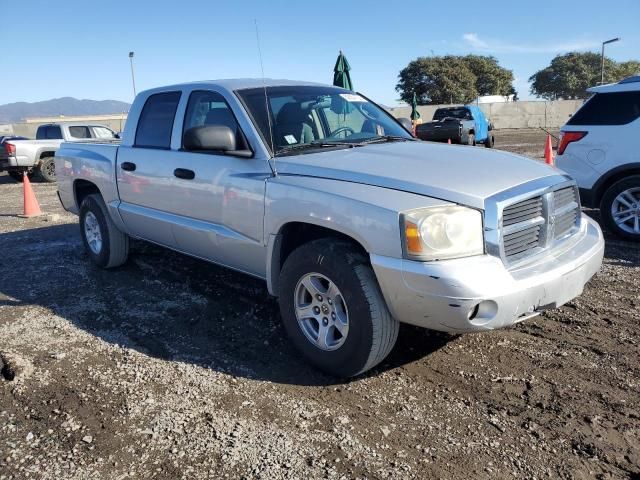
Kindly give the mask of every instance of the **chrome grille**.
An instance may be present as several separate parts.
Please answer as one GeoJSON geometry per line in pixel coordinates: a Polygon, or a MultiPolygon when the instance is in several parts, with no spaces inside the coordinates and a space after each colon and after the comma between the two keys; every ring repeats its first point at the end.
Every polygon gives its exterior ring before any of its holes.
{"type": "Polygon", "coordinates": [[[568,186],[554,191],[550,190],[540,195],[525,199],[505,207],[502,211],[500,230],[501,234],[501,254],[508,263],[512,263],[553,246],[554,242],[575,232],[579,224],[580,208],[576,186],[568,186]]]}

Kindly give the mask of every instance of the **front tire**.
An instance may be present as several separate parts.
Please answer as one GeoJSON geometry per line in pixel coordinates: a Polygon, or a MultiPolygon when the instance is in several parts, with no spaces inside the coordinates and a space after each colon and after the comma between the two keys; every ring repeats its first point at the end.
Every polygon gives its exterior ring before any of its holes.
{"type": "Polygon", "coordinates": [[[55,168],[55,162],[54,157],[45,157],[41,162],[39,166],[36,171],[39,179],[45,182],[49,183],[53,183],[56,181],[55,168]]]}
{"type": "Polygon", "coordinates": [[[101,195],[93,194],[87,196],[82,202],[80,209],[80,231],[85,249],[92,262],[98,266],[105,269],[117,267],[125,263],[128,257],[129,247],[129,237],[118,229],[111,219],[101,195]]]}
{"type": "Polygon", "coordinates": [[[603,196],[600,207],[602,218],[608,229],[618,236],[624,239],[633,241],[640,242],[640,175],[633,175],[618,181],[608,188],[603,196]]]}
{"type": "Polygon", "coordinates": [[[400,323],[391,316],[367,258],[347,242],[328,238],[313,241],[303,245],[291,253],[285,262],[280,276],[279,303],[284,326],[292,342],[309,363],[328,374],[339,377],[351,377],[369,370],[386,358],[396,342],[400,323]]]}

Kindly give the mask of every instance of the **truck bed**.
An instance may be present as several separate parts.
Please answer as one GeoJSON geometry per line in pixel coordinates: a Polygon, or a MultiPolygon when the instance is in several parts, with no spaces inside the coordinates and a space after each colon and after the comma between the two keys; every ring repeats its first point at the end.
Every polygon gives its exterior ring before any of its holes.
{"type": "Polygon", "coordinates": [[[446,142],[450,140],[455,143],[459,143],[461,141],[460,134],[460,122],[456,120],[452,121],[446,120],[448,121],[433,121],[417,125],[416,130],[416,136],[422,140],[438,142],[446,142]]]}

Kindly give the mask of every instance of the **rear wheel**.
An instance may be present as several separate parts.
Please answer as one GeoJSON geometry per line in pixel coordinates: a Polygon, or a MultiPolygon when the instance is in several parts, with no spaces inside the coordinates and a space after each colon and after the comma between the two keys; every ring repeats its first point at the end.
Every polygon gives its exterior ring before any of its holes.
{"type": "Polygon", "coordinates": [[[603,197],[600,208],[603,220],[609,229],[618,236],[625,239],[633,241],[640,242],[640,175],[634,175],[618,181],[608,188],[603,197]]]}
{"type": "Polygon", "coordinates": [[[41,162],[36,172],[39,178],[43,181],[49,183],[53,183],[56,181],[55,168],[55,162],[54,157],[45,157],[41,162]]]}
{"type": "Polygon", "coordinates": [[[311,364],[329,374],[340,377],[354,376],[369,370],[379,363],[388,355],[396,341],[400,324],[390,315],[374,274],[365,257],[349,243],[335,239],[320,239],[303,245],[290,254],[283,267],[281,274],[279,303],[285,328],[294,345],[311,364]]]}
{"type": "Polygon", "coordinates": [[[98,194],[93,194],[87,196],[82,202],[80,209],[80,216],[79,221],[82,240],[86,250],[93,263],[102,268],[111,268],[119,266],[126,262],[129,249],[129,237],[118,229],[112,221],[102,197],[98,194]]]}
{"type": "Polygon", "coordinates": [[[493,147],[495,143],[495,139],[493,135],[489,134],[487,138],[484,143],[484,146],[487,148],[493,148],[493,147]]]}

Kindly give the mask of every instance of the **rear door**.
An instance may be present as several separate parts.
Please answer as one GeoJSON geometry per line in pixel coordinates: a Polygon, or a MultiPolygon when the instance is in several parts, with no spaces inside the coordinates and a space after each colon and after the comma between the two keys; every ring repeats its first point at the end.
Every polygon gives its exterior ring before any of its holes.
{"type": "Polygon", "coordinates": [[[603,174],[621,165],[640,162],[640,91],[628,91],[626,92],[610,92],[596,93],[576,112],[562,129],[562,132],[587,132],[583,137],[568,144],[562,155],[558,156],[558,166],[577,178],[581,186],[589,188],[603,174]]]}

